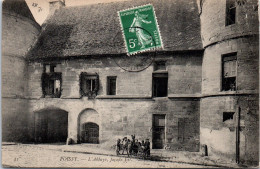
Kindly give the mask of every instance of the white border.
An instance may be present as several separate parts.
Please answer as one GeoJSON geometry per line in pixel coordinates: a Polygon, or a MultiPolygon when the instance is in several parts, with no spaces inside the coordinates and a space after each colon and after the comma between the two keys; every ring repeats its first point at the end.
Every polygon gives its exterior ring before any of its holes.
{"type": "Polygon", "coordinates": [[[121,10],[117,12],[118,14],[119,19],[121,28],[122,35],[124,40],[125,45],[125,49],[128,56],[133,55],[144,52],[149,51],[151,51],[153,49],[158,49],[156,48],[161,49],[159,48],[164,49],[163,41],[161,35],[161,34],[157,20],[157,15],[156,17],[154,6],[150,3],[148,4],[139,6],[135,6],[131,8],[126,8],[128,9],[121,10]],[[135,9],[142,7],[146,7],[144,6],[151,6],[153,11],[155,22],[158,30],[159,38],[160,36],[161,45],[157,47],[158,46],[148,48],[148,49],[141,50],[131,53],[129,53],[126,40],[125,38],[123,26],[122,21],[120,16],[120,12],[122,12],[135,9]]]}

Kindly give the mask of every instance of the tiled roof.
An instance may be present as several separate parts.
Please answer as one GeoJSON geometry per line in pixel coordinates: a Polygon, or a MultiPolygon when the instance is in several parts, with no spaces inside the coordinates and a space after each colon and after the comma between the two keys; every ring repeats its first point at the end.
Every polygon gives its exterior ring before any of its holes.
{"type": "Polygon", "coordinates": [[[26,0],[4,0],[2,6],[3,11],[6,12],[12,12],[28,18],[34,21],[35,22],[36,22],[30,10],[25,1],[26,0]]]}
{"type": "Polygon", "coordinates": [[[119,19],[117,12],[118,11],[137,6],[148,4],[152,4],[154,7],[161,34],[164,47],[163,51],[192,50],[202,49],[202,44],[200,34],[200,22],[198,14],[198,7],[195,0],[139,0],[137,1],[126,1],[92,5],[73,7],[66,7],[56,11],[52,17],[47,21],[45,27],[38,40],[37,44],[33,47],[29,53],[30,58],[62,57],[67,56],[75,56],[103,54],[117,54],[126,53],[123,41],[119,19]],[[123,42],[115,46],[113,42],[116,36],[123,42]]]}

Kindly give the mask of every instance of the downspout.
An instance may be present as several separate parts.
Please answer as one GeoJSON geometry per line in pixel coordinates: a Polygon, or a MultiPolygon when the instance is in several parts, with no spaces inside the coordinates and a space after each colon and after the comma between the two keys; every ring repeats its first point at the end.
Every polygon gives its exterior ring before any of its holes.
{"type": "MultiPolygon", "coordinates": [[[[236,163],[239,164],[240,160],[240,145],[239,147],[240,143],[240,111],[239,100],[239,96],[237,96],[237,94],[238,88],[237,83],[236,84],[236,88],[235,92],[236,90],[235,96],[237,97],[236,104],[236,163]]],[[[237,74],[238,70],[237,71],[239,64],[239,63],[237,60],[236,73],[236,82],[239,80],[238,79],[238,72],[237,74]]]]}
{"type": "Polygon", "coordinates": [[[236,163],[239,164],[240,160],[239,156],[240,152],[239,146],[240,144],[240,108],[238,105],[236,108],[237,116],[236,120],[237,118],[236,128],[236,163]]]}

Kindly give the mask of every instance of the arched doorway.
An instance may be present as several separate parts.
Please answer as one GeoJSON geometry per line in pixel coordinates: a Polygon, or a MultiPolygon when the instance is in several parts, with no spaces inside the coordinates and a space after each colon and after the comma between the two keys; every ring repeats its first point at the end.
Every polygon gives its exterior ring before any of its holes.
{"type": "Polygon", "coordinates": [[[80,113],[78,119],[78,137],[79,143],[86,143],[99,144],[100,140],[99,138],[100,134],[100,129],[99,124],[100,121],[98,112],[92,109],[86,109],[80,113]]]}
{"type": "Polygon", "coordinates": [[[98,144],[99,142],[99,125],[95,124],[97,123],[88,122],[86,123],[84,123],[82,127],[83,127],[83,128],[81,135],[81,142],[84,143],[91,143],[98,144]]]}
{"type": "Polygon", "coordinates": [[[36,114],[35,115],[35,142],[38,143],[65,143],[68,135],[68,112],[65,111],[60,109],[45,109],[34,113],[36,114]]]}

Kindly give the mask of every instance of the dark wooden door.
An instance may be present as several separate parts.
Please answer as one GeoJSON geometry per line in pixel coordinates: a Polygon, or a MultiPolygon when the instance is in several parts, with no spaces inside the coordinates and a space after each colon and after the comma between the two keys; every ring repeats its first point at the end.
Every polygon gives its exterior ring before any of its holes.
{"type": "Polygon", "coordinates": [[[153,148],[156,149],[162,149],[164,147],[165,141],[165,115],[153,115],[153,138],[152,140],[153,144],[153,148]]]}
{"type": "Polygon", "coordinates": [[[35,119],[35,141],[38,143],[42,143],[47,141],[48,139],[48,114],[44,113],[37,113],[35,119]]]}
{"type": "Polygon", "coordinates": [[[48,142],[53,142],[51,143],[58,142],[66,142],[68,131],[68,114],[65,112],[60,112],[54,113],[56,112],[51,112],[50,114],[49,112],[48,123],[48,142]]]}
{"type": "Polygon", "coordinates": [[[99,142],[99,126],[97,124],[93,123],[85,123],[84,125],[83,123],[82,139],[82,141],[80,142],[85,143],[91,143],[98,144],[99,142]]]}
{"type": "Polygon", "coordinates": [[[48,110],[44,111],[35,113],[35,141],[38,143],[54,143],[61,142],[65,143],[67,138],[68,132],[68,113],[64,111],[58,110],[48,110]]]}

